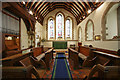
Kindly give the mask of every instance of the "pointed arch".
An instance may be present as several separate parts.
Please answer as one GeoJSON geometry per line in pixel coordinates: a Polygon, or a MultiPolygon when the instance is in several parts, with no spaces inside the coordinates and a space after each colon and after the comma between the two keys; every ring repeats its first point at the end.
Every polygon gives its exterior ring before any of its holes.
{"type": "Polygon", "coordinates": [[[85,40],[88,41],[93,41],[94,39],[94,24],[92,20],[90,19],[89,19],[86,24],[85,31],[85,40]]]}
{"type": "Polygon", "coordinates": [[[72,40],[73,30],[73,20],[69,15],[67,18],[66,16],[65,23],[65,36],[66,40],[72,40]]]}
{"type": "Polygon", "coordinates": [[[52,40],[55,39],[55,21],[53,17],[49,17],[48,20],[48,34],[47,38],[48,36],[48,40],[52,40]]]}
{"type": "Polygon", "coordinates": [[[65,28],[64,30],[65,26],[64,22],[65,18],[63,17],[65,17],[63,13],[59,11],[56,15],[55,18],[56,16],[56,33],[55,31],[56,35],[56,40],[64,40],[65,38],[65,28]]]}

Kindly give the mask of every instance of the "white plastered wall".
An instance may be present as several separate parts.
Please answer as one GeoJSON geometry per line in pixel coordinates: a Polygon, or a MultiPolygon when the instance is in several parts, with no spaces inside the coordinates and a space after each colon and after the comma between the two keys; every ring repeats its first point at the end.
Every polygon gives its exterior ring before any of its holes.
{"type": "Polygon", "coordinates": [[[21,49],[29,48],[28,47],[28,38],[27,29],[25,24],[23,20],[21,18],[21,49]]]}
{"type": "Polygon", "coordinates": [[[106,2],[102,4],[99,8],[94,11],[84,20],[77,26],[77,30],[78,29],[80,25],[82,29],[82,45],[93,45],[95,47],[102,48],[106,49],[113,50],[117,51],[120,47],[118,43],[120,43],[120,42],[116,41],[102,41],[104,40],[97,41],[93,40],[95,41],[85,41],[85,27],[88,20],[91,19],[93,21],[94,25],[94,36],[97,35],[101,35],[102,37],[102,26],[101,25],[102,17],[107,7],[110,3],[108,2],[106,2]]]}
{"type": "Polygon", "coordinates": [[[37,47],[37,43],[39,42],[39,39],[36,39],[37,34],[40,38],[41,36],[41,40],[43,38],[44,34],[43,26],[37,21],[36,20],[35,29],[35,47],[37,47]]]}

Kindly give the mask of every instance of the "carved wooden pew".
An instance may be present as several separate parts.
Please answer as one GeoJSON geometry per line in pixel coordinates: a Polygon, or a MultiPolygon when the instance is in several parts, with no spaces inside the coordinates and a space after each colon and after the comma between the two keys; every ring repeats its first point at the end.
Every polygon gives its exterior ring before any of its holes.
{"type": "Polygon", "coordinates": [[[31,65],[26,67],[20,66],[8,66],[0,67],[0,68],[2,71],[2,79],[4,80],[8,80],[21,79],[21,80],[24,79],[24,80],[27,79],[31,79],[31,75],[33,66],[31,65]]]}
{"type": "MultiPolygon", "coordinates": [[[[69,58],[72,59],[75,66],[73,67],[77,68],[78,65],[79,67],[79,62],[80,64],[79,59],[80,58],[85,61],[83,62],[82,66],[84,67],[89,66],[87,67],[92,67],[96,64],[100,64],[98,63],[102,64],[102,65],[106,63],[107,65],[107,63],[111,63],[111,65],[115,65],[120,62],[117,61],[120,61],[116,58],[118,57],[115,58],[116,55],[117,56],[116,54],[115,56],[114,53],[112,52],[116,52],[114,51],[113,51],[110,53],[105,53],[104,55],[103,48],[102,51],[103,52],[97,51],[96,52],[96,48],[91,48],[83,46],[80,46],[79,49],[80,49],[79,52],[76,51],[70,48],[68,49],[69,53],[69,58]],[[111,58],[110,56],[109,56],[107,55],[111,55],[111,58]],[[99,54],[102,53],[103,53],[103,54],[99,54]],[[101,53],[97,53],[99,52],[101,53]],[[110,54],[112,53],[113,53],[113,54],[110,54]],[[114,56],[113,58],[112,56],[113,56],[114,56]]],[[[109,52],[111,51],[107,50],[104,50],[104,51],[109,52]]]]}
{"type": "Polygon", "coordinates": [[[38,61],[42,59],[46,64],[47,68],[48,70],[50,66],[51,65],[49,65],[53,57],[53,48],[50,49],[44,53],[41,53],[41,52],[40,48],[33,48],[33,51],[34,59],[35,57],[38,61]]]}
{"type": "MultiPolygon", "coordinates": [[[[92,49],[91,47],[90,51],[91,49],[89,56],[85,59],[80,70],[78,70],[82,72],[82,73],[80,78],[84,78],[86,74],[87,77],[88,75],[87,80],[91,80],[89,79],[93,76],[93,72],[94,74],[96,77],[101,79],[102,80],[110,80],[108,79],[109,77],[108,75],[114,76],[114,78],[112,79],[118,78],[118,75],[120,76],[120,75],[119,75],[120,71],[119,72],[115,69],[120,66],[120,56],[118,56],[114,54],[107,53],[98,51],[93,50],[95,49],[91,50],[92,49]],[[96,69],[96,65],[98,68],[97,64],[98,65],[104,66],[103,70],[101,69],[99,69],[103,71],[98,71],[100,70],[96,69]],[[107,71],[107,69],[111,72],[104,72],[106,68],[107,71]],[[98,72],[98,74],[94,73],[94,72],[98,72]],[[105,75],[101,75],[101,73],[103,74],[105,75]],[[115,75],[113,74],[111,73],[115,73],[115,75]],[[112,71],[110,70],[113,70],[114,71],[112,71]],[[110,69],[108,69],[109,67],[110,69]]],[[[74,68],[78,68],[79,65],[77,64],[79,63],[78,59],[78,55],[79,53],[78,52],[74,50],[69,48],[70,57],[73,61],[74,64],[74,68]]],[[[120,68],[118,69],[120,70],[120,68]]]]}
{"type": "Polygon", "coordinates": [[[72,49],[73,48],[68,48],[69,58],[69,59],[73,61],[74,70],[75,68],[76,70],[79,66],[79,63],[78,52],[72,49]]]}
{"type": "Polygon", "coordinates": [[[14,56],[5,57],[7,58],[0,59],[1,62],[2,60],[2,65],[5,66],[13,66],[17,64],[15,63],[23,59],[32,55],[33,55],[33,52],[29,52],[25,54],[23,54],[21,53],[13,55],[14,56]]]}
{"type": "Polygon", "coordinates": [[[99,57],[97,59],[97,63],[99,60],[99,63],[101,63],[106,60],[109,60],[107,64],[112,66],[120,66],[120,56],[113,54],[111,54],[103,52],[98,51],[94,51],[92,52],[93,56],[99,57]],[[109,63],[110,64],[108,64],[108,63],[109,63]]]}
{"type": "Polygon", "coordinates": [[[36,47],[32,49],[33,51],[33,56],[36,57],[42,54],[43,52],[43,47],[36,47]]]}
{"type": "Polygon", "coordinates": [[[88,47],[82,46],[81,46],[78,48],[79,52],[78,51],[71,48],[68,48],[69,56],[70,59],[73,60],[75,70],[77,68],[79,68],[77,67],[81,64],[82,66],[83,61],[89,56],[90,58],[89,54],[90,55],[92,49],[88,47]],[[80,50],[79,51],[79,49],[80,49],[80,50]]]}
{"type": "Polygon", "coordinates": [[[43,77],[46,71],[46,65],[43,60],[39,60],[39,61],[32,59],[33,57],[33,53],[31,50],[31,52],[23,54],[18,54],[4,58],[1,60],[3,63],[3,68],[2,66],[3,70],[3,74],[5,71],[5,75],[4,73],[3,78],[8,78],[6,79],[13,78],[20,78],[21,75],[21,78],[36,78],[39,79],[43,77]],[[14,64],[18,63],[19,62],[23,65],[17,65],[17,66],[14,64]],[[22,76],[25,75],[26,75],[26,76],[22,76]],[[7,73],[8,71],[8,75],[7,73]],[[15,74],[16,72],[16,76],[15,74]],[[29,67],[30,66],[32,67],[29,67]],[[25,71],[27,72],[24,72],[25,71]],[[28,75],[28,77],[27,76],[28,75]]]}
{"type": "Polygon", "coordinates": [[[104,66],[100,64],[98,64],[94,66],[93,67],[90,71],[89,75],[85,77],[87,78],[83,80],[90,80],[94,77],[94,80],[120,80],[120,76],[119,78],[120,74],[120,66],[104,66]],[[93,76],[97,73],[99,73],[95,76],[93,76]]]}
{"type": "Polygon", "coordinates": [[[108,50],[108,49],[96,48],[95,47],[93,48],[97,51],[104,52],[110,54],[116,54],[117,56],[117,51],[108,50]]]}
{"type": "Polygon", "coordinates": [[[90,52],[90,47],[83,46],[79,46],[78,51],[80,53],[86,56],[89,56],[90,52]]]}
{"type": "MultiPolygon", "coordinates": [[[[115,55],[111,54],[98,51],[93,51],[91,54],[93,58],[94,59],[89,59],[89,57],[84,61],[82,67],[83,69],[82,70],[83,72],[87,70],[84,68],[89,67],[90,70],[87,72],[90,73],[88,79],[86,80],[89,80],[91,76],[91,75],[94,76],[92,74],[94,73],[96,76],[102,80],[105,79],[106,80],[110,80],[105,78],[108,78],[108,74],[109,75],[114,76],[118,76],[118,74],[119,76],[118,71],[114,70],[116,69],[116,67],[120,66],[120,56],[115,55]],[[99,70],[95,68],[98,67],[98,64],[105,67],[107,66],[108,67],[103,69],[102,71],[102,68],[98,68],[101,69],[99,70]],[[110,72],[110,71],[105,73],[105,71],[104,73],[105,69],[107,70],[109,67],[113,67],[110,69],[114,71],[110,72]],[[98,72],[99,74],[96,75],[94,72],[98,72]],[[110,73],[113,73],[111,72],[115,73],[115,75],[110,73]],[[103,76],[106,75],[107,75],[107,76],[103,76]],[[93,68],[90,68],[91,67],[93,68]],[[104,75],[101,75],[102,74],[104,75]]],[[[119,77],[114,77],[114,79],[117,78],[119,77]]],[[[120,71],[120,68],[119,69],[120,71]]],[[[88,77],[88,74],[87,75],[88,77]]]]}

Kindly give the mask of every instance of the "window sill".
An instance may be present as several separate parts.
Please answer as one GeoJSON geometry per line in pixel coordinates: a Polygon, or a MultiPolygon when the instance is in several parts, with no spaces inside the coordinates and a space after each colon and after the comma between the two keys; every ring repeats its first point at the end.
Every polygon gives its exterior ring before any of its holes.
{"type": "Polygon", "coordinates": [[[120,41],[120,39],[105,39],[102,41],[120,41]]]}
{"type": "Polygon", "coordinates": [[[46,42],[57,41],[79,41],[77,40],[46,40],[46,42]]]}

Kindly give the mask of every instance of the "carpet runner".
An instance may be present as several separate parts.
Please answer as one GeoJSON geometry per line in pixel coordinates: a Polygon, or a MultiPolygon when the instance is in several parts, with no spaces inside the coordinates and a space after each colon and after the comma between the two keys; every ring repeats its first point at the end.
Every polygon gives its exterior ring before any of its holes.
{"type": "Polygon", "coordinates": [[[57,53],[56,59],[66,59],[65,53],[57,53]]]}
{"type": "Polygon", "coordinates": [[[54,64],[53,73],[52,71],[52,76],[51,80],[59,80],[57,79],[61,80],[59,79],[66,80],[73,80],[72,77],[68,64],[68,62],[67,61],[64,53],[61,53],[57,54],[54,64]]]}

